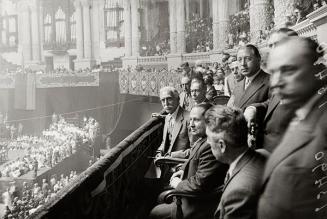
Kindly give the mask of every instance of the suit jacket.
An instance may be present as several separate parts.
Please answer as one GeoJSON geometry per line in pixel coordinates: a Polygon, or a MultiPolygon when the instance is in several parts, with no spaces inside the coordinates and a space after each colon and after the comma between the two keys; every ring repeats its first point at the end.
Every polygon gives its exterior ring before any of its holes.
{"type": "Polygon", "coordinates": [[[225,76],[225,83],[224,81],[225,86],[224,87],[224,95],[227,96],[231,96],[234,90],[235,86],[237,82],[236,79],[235,79],[233,74],[229,74],[226,78],[225,76]]]}
{"type": "Polygon", "coordinates": [[[208,89],[210,90],[207,90],[206,95],[206,99],[209,101],[213,101],[213,99],[216,95],[217,97],[217,92],[214,86],[210,85],[212,86],[208,89]]]}
{"type": "Polygon", "coordinates": [[[322,195],[321,191],[327,191],[327,184],[321,184],[327,177],[327,172],[323,170],[322,164],[327,162],[327,96],[325,93],[314,105],[306,118],[297,123],[291,122],[281,142],[274,151],[267,163],[264,174],[262,186],[262,194],[259,202],[258,215],[258,219],[271,219],[284,218],[291,219],[326,218],[327,212],[327,207],[322,208],[327,202],[327,195],[322,195]]]}
{"type": "Polygon", "coordinates": [[[280,98],[274,94],[270,99],[262,103],[251,104],[256,107],[258,116],[260,118],[264,118],[263,121],[259,121],[259,123],[262,123],[262,129],[260,129],[258,135],[257,144],[260,148],[261,146],[270,152],[272,152],[280,142],[287,127],[294,114],[294,112],[292,109],[284,107],[280,104],[280,98]]]}
{"type": "Polygon", "coordinates": [[[165,119],[165,123],[163,131],[163,139],[162,143],[158,149],[159,150],[163,151],[164,154],[180,150],[184,150],[190,147],[190,144],[188,134],[189,112],[180,107],[178,110],[174,125],[174,128],[173,128],[171,141],[169,143],[168,136],[168,124],[169,122],[167,116],[165,119]]]}
{"type": "Polygon", "coordinates": [[[238,162],[231,176],[224,186],[223,193],[217,210],[215,214],[215,218],[224,219],[242,218],[243,219],[256,219],[257,204],[260,194],[261,178],[264,170],[264,166],[267,158],[263,155],[251,149],[249,149],[238,162]]]}
{"type": "Polygon", "coordinates": [[[233,99],[233,103],[228,103],[229,106],[232,105],[236,107],[240,108],[244,111],[246,107],[254,103],[258,103],[266,101],[269,97],[270,79],[270,75],[266,73],[262,70],[260,70],[260,71],[247,88],[246,90],[244,89],[245,83],[245,78],[242,80],[236,83],[233,94],[234,98],[231,98],[231,102],[233,99]]]}
{"type": "Polygon", "coordinates": [[[189,93],[188,95],[186,92],[181,92],[180,95],[180,107],[184,108],[185,110],[190,111],[192,106],[192,99],[189,93]],[[188,104],[187,106],[185,103],[185,99],[188,104]]]}
{"type": "MultiPolygon", "coordinates": [[[[213,155],[211,149],[210,145],[206,143],[206,138],[200,140],[192,147],[190,152],[190,156],[188,160],[183,166],[184,173],[181,181],[176,188],[175,190],[200,195],[207,194],[212,191],[223,185],[224,177],[225,177],[228,166],[217,161],[213,155]]],[[[203,215],[210,215],[213,217],[215,207],[219,200],[214,201],[212,200],[208,200],[182,199],[182,206],[184,218],[208,218],[203,215]]]]}

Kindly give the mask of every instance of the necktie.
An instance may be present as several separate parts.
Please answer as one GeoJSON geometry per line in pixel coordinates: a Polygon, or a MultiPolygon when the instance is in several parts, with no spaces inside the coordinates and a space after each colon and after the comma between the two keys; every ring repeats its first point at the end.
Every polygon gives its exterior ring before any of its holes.
{"type": "Polygon", "coordinates": [[[247,78],[245,80],[245,85],[244,89],[246,90],[248,86],[249,86],[251,81],[247,78]]]}
{"type": "Polygon", "coordinates": [[[169,137],[171,141],[171,139],[173,128],[173,118],[171,115],[168,121],[168,127],[169,137]]]}

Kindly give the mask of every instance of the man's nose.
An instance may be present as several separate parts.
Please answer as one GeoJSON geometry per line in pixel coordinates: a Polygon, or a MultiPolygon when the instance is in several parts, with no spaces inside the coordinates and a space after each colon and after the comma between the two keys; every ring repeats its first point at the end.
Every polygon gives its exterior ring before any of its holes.
{"type": "Polygon", "coordinates": [[[283,83],[282,76],[280,72],[274,72],[271,76],[270,80],[271,88],[280,87],[283,83]]]}

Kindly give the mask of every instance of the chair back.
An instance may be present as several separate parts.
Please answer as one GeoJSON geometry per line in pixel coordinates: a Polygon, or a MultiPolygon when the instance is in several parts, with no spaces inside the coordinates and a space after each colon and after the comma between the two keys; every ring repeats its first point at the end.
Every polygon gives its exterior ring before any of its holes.
{"type": "Polygon", "coordinates": [[[213,98],[213,104],[216,105],[226,105],[230,97],[228,96],[216,96],[214,97],[213,98]]]}

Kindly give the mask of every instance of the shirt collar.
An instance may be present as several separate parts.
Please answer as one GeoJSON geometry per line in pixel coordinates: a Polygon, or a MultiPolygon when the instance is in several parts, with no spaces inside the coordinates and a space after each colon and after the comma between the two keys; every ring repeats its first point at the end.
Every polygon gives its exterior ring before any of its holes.
{"type": "Polygon", "coordinates": [[[178,106],[175,111],[171,114],[169,115],[175,120],[177,116],[177,114],[178,112],[180,107],[178,106]]]}
{"type": "Polygon", "coordinates": [[[245,151],[236,158],[230,165],[228,172],[231,177],[232,175],[234,170],[239,161],[244,155],[247,151],[247,150],[245,151]]]}
{"type": "Polygon", "coordinates": [[[326,92],[326,88],[322,93],[316,94],[307,101],[302,107],[295,111],[295,114],[298,121],[302,121],[302,120],[306,119],[306,118],[309,114],[313,107],[326,92]]]}
{"type": "Polygon", "coordinates": [[[245,77],[250,81],[250,84],[259,73],[261,70],[260,68],[255,74],[249,77],[245,77]]]}

